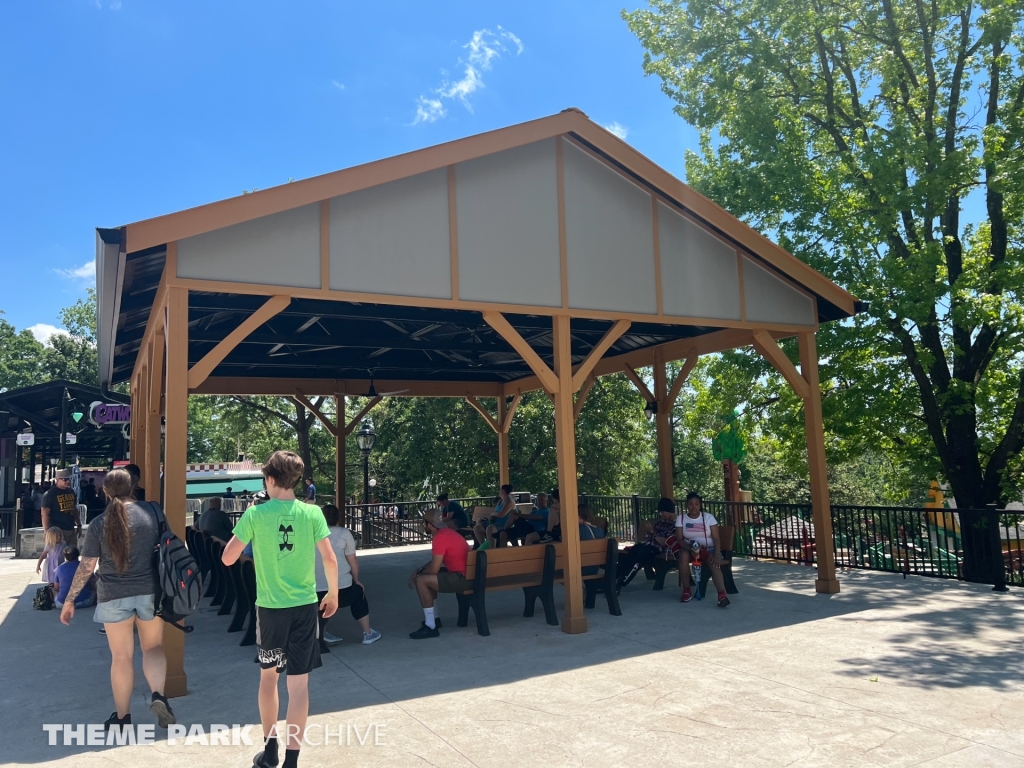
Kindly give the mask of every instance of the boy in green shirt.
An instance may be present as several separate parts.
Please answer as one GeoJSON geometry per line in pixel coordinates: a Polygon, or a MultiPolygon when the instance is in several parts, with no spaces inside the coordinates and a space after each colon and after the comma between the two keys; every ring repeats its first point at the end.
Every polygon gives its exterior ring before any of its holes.
{"type": "Polygon", "coordinates": [[[255,755],[255,768],[273,768],[278,765],[277,721],[279,716],[278,675],[286,670],[289,700],[286,718],[286,752],[283,768],[296,768],[308,714],[308,673],[321,665],[318,632],[318,614],[321,609],[325,617],[333,616],[338,606],[338,568],[325,519],[319,507],[298,501],[293,490],[303,473],[304,465],[300,457],[289,451],[276,451],[262,467],[269,500],[261,505],[249,507],[236,524],[231,540],[225,548],[222,560],[229,567],[235,563],[248,543],[252,542],[257,584],[257,644],[261,675],[258,701],[265,740],[264,750],[255,755]],[[318,607],[315,577],[315,548],[321,552],[329,590],[318,607]]]}

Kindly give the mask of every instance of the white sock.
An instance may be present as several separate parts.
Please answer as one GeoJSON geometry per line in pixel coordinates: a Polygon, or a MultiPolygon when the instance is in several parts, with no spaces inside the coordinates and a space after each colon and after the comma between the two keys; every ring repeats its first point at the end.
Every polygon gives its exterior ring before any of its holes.
{"type": "Polygon", "coordinates": [[[435,629],[434,607],[429,608],[423,608],[425,620],[424,620],[426,625],[431,629],[435,629]]]}

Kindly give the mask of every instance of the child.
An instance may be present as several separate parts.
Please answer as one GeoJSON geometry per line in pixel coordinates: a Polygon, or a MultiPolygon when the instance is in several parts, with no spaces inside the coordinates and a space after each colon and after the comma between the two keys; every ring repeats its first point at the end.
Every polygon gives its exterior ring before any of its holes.
{"type": "Polygon", "coordinates": [[[37,562],[36,573],[42,572],[42,577],[45,582],[51,583],[55,581],[57,570],[63,560],[64,539],[62,530],[54,525],[46,531],[44,542],[44,549],[37,562]]]}
{"type": "MultiPolygon", "coordinates": [[[[339,607],[350,607],[352,616],[360,625],[363,633],[362,644],[369,645],[380,639],[381,634],[370,626],[368,604],[363,586],[359,579],[359,572],[354,539],[349,529],[341,525],[341,513],[337,506],[330,504],[323,506],[322,511],[330,532],[329,541],[338,561],[339,607]]],[[[329,645],[341,642],[341,638],[333,636],[325,631],[327,618],[321,615],[320,622],[320,653],[330,652],[329,645]]],[[[322,600],[326,594],[327,582],[321,557],[317,551],[316,565],[317,597],[322,600]]]]}
{"type": "Polygon", "coordinates": [[[291,451],[277,451],[264,463],[263,470],[269,500],[261,505],[248,508],[235,526],[231,540],[223,551],[222,562],[229,567],[237,561],[247,543],[252,542],[257,585],[258,660],[261,668],[258,702],[265,741],[264,749],[253,758],[255,768],[271,768],[278,765],[277,721],[279,716],[278,675],[287,670],[288,704],[286,719],[286,752],[282,768],[296,768],[308,714],[308,674],[321,665],[318,637],[318,608],[314,554],[317,550],[322,555],[328,590],[319,605],[325,619],[331,617],[338,608],[338,562],[329,540],[329,530],[320,508],[296,500],[294,488],[303,475],[304,465],[300,457],[291,451]]]}
{"type": "MultiPolygon", "coordinates": [[[[55,594],[54,604],[58,608],[62,608],[72,584],[75,575],[78,569],[80,552],[77,547],[65,547],[63,553],[65,562],[57,568],[54,580],[55,584],[51,587],[55,594]]],[[[88,581],[74,601],[75,609],[95,606],[96,599],[93,589],[95,577],[93,576],[88,581]]]]}

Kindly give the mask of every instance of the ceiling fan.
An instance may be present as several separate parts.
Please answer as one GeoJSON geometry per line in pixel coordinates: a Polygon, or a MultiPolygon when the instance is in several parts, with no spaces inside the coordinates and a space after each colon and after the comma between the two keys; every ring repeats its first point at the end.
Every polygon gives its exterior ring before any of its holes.
{"type": "Polygon", "coordinates": [[[368,370],[370,377],[370,384],[368,392],[366,394],[367,397],[392,396],[405,393],[409,391],[409,388],[387,392],[377,392],[374,383],[374,370],[368,370]]]}

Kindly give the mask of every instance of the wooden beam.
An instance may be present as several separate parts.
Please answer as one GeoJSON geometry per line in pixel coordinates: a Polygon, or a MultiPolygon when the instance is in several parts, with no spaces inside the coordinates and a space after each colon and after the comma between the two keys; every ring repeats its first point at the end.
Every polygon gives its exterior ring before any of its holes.
{"type": "Polygon", "coordinates": [[[612,327],[593,348],[583,363],[578,366],[573,376],[572,383],[574,392],[579,390],[596,365],[611,347],[631,326],[631,320],[619,320],[612,327]]]}
{"type": "Polygon", "coordinates": [[[510,430],[513,417],[521,401],[522,397],[521,393],[517,393],[513,398],[512,404],[508,408],[504,418],[501,424],[501,432],[507,434],[510,430]]]}
{"type": "Polygon", "coordinates": [[[293,397],[296,400],[314,415],[328,431],[333,436],[338,437],[338,427],[325,415],[307,398],[303,394],[300,390],[296,390],[293,397]]]}
{"type": "Polygon", "coordinates": [[[149,349],[149,380],[146,385],[150,388],[146,400],[147,406],[145,435],[147,444],[145,466],[140,465],[142,472],[142,479],[147,501],[162,502],[160,477],[163,410],[162,398],[165,384],[165,330],[162,325],[151,338],[149,349]]]}
{"type": "Polygon", "coordinates": [[[798,396],[805,401],[810,395],[810,388],[808,382],[797,369],[774,339],[766,330],[753,331],[753,345],[758,352],[775,367],[778,372],[786,379],[798,396]]]}
{"type": "Polygon", "coordinates": [[[546,390],[552,393],[557,392],[560,385],[559,380],[552,371],[529,344],[508,322],[500,312],[486,311],[482,315],[484,320],[517,351],[534,372],[546,390]]]}
{"type": "Polygon", "coordinates": [[[823,432],[823,419],[818,371],[818,359],[814,333],[799,336],[800,360],[808,388],[808,396],[804,398],[805,429],[808,458],[813,521],[815,529],[815,543],[818,577],[815,584],[818,593],[834,594],[840,592],[840,585],[835,572],[830,498],[823,432]]]}
{"type": "Polygon", "coordinates": [[[658,402],[658,398],[654,395],[643,380],[631,366],[627,364],[622,368],[626,375],[646,400],[648,402],[658,402]]]}
{"type": "MultiPolygon", "coordinates": [[[[341,430],[337,430],[335,434],[335,446],[336,450],[335,463],[335,505],[344,511],[344,504],[347,493],[346,482],[346,440],[347,434],[340,434],[341,430]]],[[[346,425],[346,399],[344,395],[335,395],[336,417],[338,425],[346,425]]]]}
{"type": "Polygon", "coordinates": [[[570,321],[568,316],[560,316],[553,319],[554,359],[560,386],[554,395],[557,465],[560,495],[560,509],[563,545],[565,549],[564,588],[564,611],[561,622],[562,631],[570,634],[587,632],[587,619],[583,609],[583,598],[578,512],[578,496],[575,427],[573,419],[573,405],[570,321]]]}
{"type": "MultiPolygon", "coordinates": [[[[292,396],[298,387],[307,397],[321,395],[331,396],[341,395],[365,397],[370,385],[370,380],[349,380],[310,378],[279,378],[254,376],[250,377],[210,377],[191,394],[214,395],[260,395],[286,397],[292,396]]],[[[503,394],[504,384],[488,382],[451,381],[375,380],[375,385],[380,391],[393,392],[407,390],[387,397],[453,397],[462,399],[468,391],[478,397],[497,397],[503,394]]],[[[530,389],[541,389],[538,382],[530,389]]]]}
{"type": "Polygon", "coordinates": [[[355,428],[373,408],[383,400],[383,396],[378,395],[371,399],[363,408],[344,428],[344,435],[346,436],[352,433],[355,428]]]}
{"type": "Polygon", "coordinates": [[[187,384],[189,389],[196,389],[212,372],[248,335],[290,305],[291,297],[284,295],[276,295],[271,297],[219,343],[188,371],[187,384]]]}
{"type": "Polygon", "coordinates": [[[676,377],[666,397],[665,403],[666,407],[670,410],[674,407],[681,388],[694,368],[699,358],[696,354],[687,357],[685,363],[676,377]]]}
{"type": "Polygon", "coordinates": [[[498,422],[474,396],[467,394],[465,397],[466,402],[472,406],[487,422],[490,427],[497,433],[501,433],[501,426],[498,422]]]}
{"type": "Polygon", "coordinates": [[[573,409],[573,414],[574,422],[578,420],[584,404],[590,392],[596,383],[596,377],[590,375],[584,382],[576,397],[573,409]]]}
{"type": "MultiPolygon", "coordinates": [[[[166,385],[166,423],[164,477],[164,510],[169,528],[184,541],[186,522],[186,476],[188,425],[188,317],[189,297],[187,289],[171,287],[168,292],[166,331],[167,356],[166,385]]],[[[167,668],[164,694],[170,698],[187,695],[187,679],[184,667],[184,633],[178,629],[165,626],[163,639],[167,668]]]]}

